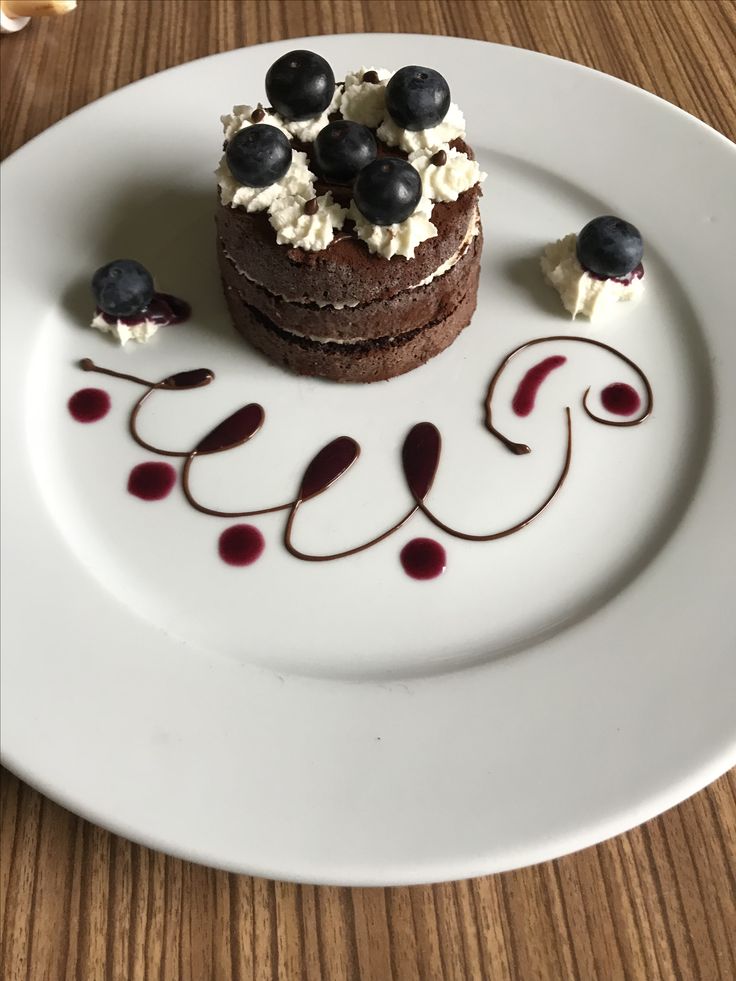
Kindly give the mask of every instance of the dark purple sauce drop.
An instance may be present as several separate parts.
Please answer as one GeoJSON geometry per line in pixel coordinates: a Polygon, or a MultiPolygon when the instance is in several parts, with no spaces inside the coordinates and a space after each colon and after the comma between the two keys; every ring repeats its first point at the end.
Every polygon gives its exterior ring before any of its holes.
{"type": "Polygon", "coordinates": [[[444,572],[446,567],[446,552],[442,545],[432,539],[424,538],[416,538],[407,543],[401,551],[400,560],[405,571],[412,579],[425,580],[436,578],[444,572]]]}
{"type": "Polygon", "coordinates": [[[124,317],[118,318],[105,313],[97,307],[96,314],[102,316],[106,323],[113,325],[119,322],[132,327],[140,324],[147,320],[161,326],[173,325],[186,321],[191,316],[191,306],[185,301],[168,293],[156,293],[147,308],[143,311],[130,317],[124,317]]]}
{"type": "Polygon", "coordinates": [[[201,454],[206,454],[224,451],[240,445],[252,437],[260,428],[264,419],[264,410],[259,404],[251,403],[238,410],[222,422],[204,438],[200,441],[195,450],[201,454]]]}
{"type": "Polygon", "coordinates": [[[441,435],[433,424],[425,422],[414,426],[407,436],[402,449],[402,460],[405,477],[412,492],[419,500],[423,500],[431,488],[439,462],[441,447],[441,435]]]}
{"type": "Polygon", "coordinates": [[[180,372],[170,376],[161,383],[161,387],[183,390],[201,387],[210,383],[214,378],[214,374],[211,370],[199,368],[180,372]]]}
{"type": "Polygon", "coordinates": [[[519,385],[512,401],[512,408],[516,415],[524,417],[529,415],[534,407],[537,393],[541,385],[552,371],[566,363],[567,357],[556,355],[545,359],[527,371],[519,385]]]}
{"type": "Polygon", "coordinates": [[[147,501],[155,501],[164,499],[170,492],[176,483],[176,472],[170,464],[159,462],[145,462],[134,467],[129,476],[127,488],[131,494],[147,501]]]}
{"type": "Polygon", "coordinates": [[[628,285],[633,281],[644,277],[644,268],[642,263],[635,267],[632,271],[621,277],[608,277],[597,274],[586,268],[586,272],[593,278],[600,281],[612,280],[623,285],[628,285]]]}
{"type": "Polygon", "coordinates": [[[300,499],[305,500],[323,491],[347,470],[359,455],[359,446],[351,437],[342,436],[337,438],[321,449],[309,464],[302,479],[299,494],[300,499]]]}
{"type": "Polygon", "coordinates": [[[82,423],[91,423],[102,419],[109,411],[111,404],[110,396],[106,391],[96,388],[85,388],[74,393],[68,401],[68,408],[70,413],[75,420],[82,423]]]}
{"type": "Polygon", "coordinates": [[[245,566],[253,564],[263,552],[265,547],[265,541],[262,534],[256,527],[246,524],[238,524],[226,529],[220,536],[218,544],[218,552],[223,561],[230,565],[237,566],[245,566]]]}
{"type": "Polygon", "coordinates": [[[605,409],[612,414],[624,416],[631,416],[639,410],[641,403],[641,398],[635,389],[628,384],[618,382],[609,385],[601,391],[601,401],[605,409]]]}

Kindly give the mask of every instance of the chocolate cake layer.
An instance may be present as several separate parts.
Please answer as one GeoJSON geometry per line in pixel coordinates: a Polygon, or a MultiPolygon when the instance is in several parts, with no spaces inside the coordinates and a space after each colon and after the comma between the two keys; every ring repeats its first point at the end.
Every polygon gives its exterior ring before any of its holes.
{"type": "Polygon", "coordinates": [[[224,283],[226,300],[235,326],[251,344],[277,363],[298,374],[318,376],[337,381],[362,383],[388,379],[416,368],[448,347],[469,323],[475,309],[480,268],[480,241],[473,251],[470,268],[466,267],[465,290],[452,311],[427,325],[399,335],[352,343],[319,342],[288,333],[280,328],[256,308],[247,304],[236,291],[224,283]]]}
{"type": "Polygon", "coordinates": [[[476,234],[462,245],[459,254],[452,257],[456,261],[452,267],[438,275],[428,284],[405,290],[390,298],[339,308],[289,302],[254,283],[244,275],[226,253],[222,241],[218,247],[218,255],[223,282],[246,303],[281,328],[313,338],[328,339],[370,339],[406,333],[442,319],[452,312],[466,291],[468,276],[482,249],[482,236],[474,218],[465,233],[476,234]]]}
{"type": "Polygon", "coordinates": [[[236,266],[252,280],[270,292],[296,302],[343,303],[347,301],[364,303],[392,297],[425,279],[457,252],[466,234],[468,226],[477,208],[480,188],[476,185],[460,195],[457,201],[434,203],[431,220],[438,230],[438,235],[419,244],[412,259],[394,255],[390,260],[369,252],[365,244],[353,235],[338,238],[324,251],[310,252],[278,245],[266,212],[250,213],[218,203],[216,218],[219,239],[236,266]]]}

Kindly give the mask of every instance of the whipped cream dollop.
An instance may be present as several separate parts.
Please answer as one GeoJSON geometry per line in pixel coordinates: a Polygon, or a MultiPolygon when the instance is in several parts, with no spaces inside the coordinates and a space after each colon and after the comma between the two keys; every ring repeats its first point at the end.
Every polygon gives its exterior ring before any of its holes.
{"type": "Polygon", "coordinates": [[[408,153],[412,152],[421,148],[432,148],[437,149],[440,145],[448,143],[457,138],[465,138],[465,120],[462,112],[457,104],[451,103],[447,113],[443,120],[435,127],[423,130],[413,131],[406,130],[397,125],[388,113],[377,130],[377,137],[390,146],[396,146],[408,153]]]}
{"type": "Polygon", "coordinates": [[[339,110],[342,93],[340,88],[336,86],[334,94],[329,105],[320,115],[304,120],[286,120],[279,116],[275,115],[289,136],[305,143],[314,141],[319,133],[329,122],[329,115],[339,110]]]}
{"type": "Polygon", "coordinates": [[[91,326],[103,332],[110,334],[122,345],[131,340],[141,343],[147,343],[156,333],[161,325],[151,320],[143,320],[132,325],[120,320],[115,321],[111,323],[106,320],[104,314],[97,312],[91,322],[91,326]]]}
{"type": "Polygon", "coordinates": [[[564,307],[574,319],[579,313],[593,320],[607,313],[617,302],[637,300],[644,290],[642,272],[630,274],[630,279],[600,278],[589,273],[579,262],[576,251],[577,235],[572,233],[546,246],[541,259],[541,267],[546,280],[558,291],[564,307]]]}
{"type": "Polygon", "coordinates": [[[284,195],[275,201],[269,210],[269,222],[275,230],[278,244],[301,248],[307,251],[319,251],[325,249],[334,239],[334,229],[341,229],[347,215],[347,210],[334,202],[331,193],[326,194],[316,198],[312,195],[308,198],[298,195],[284,195]]]}
{"type": "Polygon", "coordinates": [[[387,83],[392,73],[386,69],[361,67],[357,71],[347,74],[344,81],[344,86],[339,105],[340,111],[345,119],[359,123],[372,128],[378,127],[386,115],[385,95],[387,83]],[[366,82],[363,77],[372,71],[378,78],[378,82],[366,82]]]}
{"type": "Polygon", "coordinates": [[[355,224],[356,235],[365,242],[370,252],[378,254],[388,259],[396,255],[413,258],[416,247],[423,242],[437,236],[438,230],[430,219],[432,204],[428,199],[422,198],[414,212],[402,222],[384,226],[374,225],[367,220],[352,201],[348,214],[355,224]]]}
{"type": "Polygon", "coordinates": [[[299,151],[292,151],[292,162],[286,174],[278,181],[265,187],[250,187],[239,183],[231,173],[224,154],[216,173],[220,189],[222,205],[229,205],[233,208],[242,207],[249,212],[267,211],[282,195],[300,196],[306,199],[314,196],[313,189],[314,176],[308,167],[306,154],[299,151]]]}
{"type": "Polygon", "coordinates": [[[255,107],[246,104],[234,106],[231,114],[227,114],[220,117],[226,141],[230,140],[238,131],[253,125],[265,124],[273,126],[291,139],[291,135],[278,115],[265,112],[261,106],[255,107]],[[262,119],[253,120],[253,113],[262,110],[265,114],[262,119]]]}
{"type": "Polygon", "coordinates": [[[485,180],[487,175],[481,171],[477,161],[470,159],[466,153],[457,150],[444,143],[436,149],[421,148],[410,154],[408,159],[419,173],[422,180],[423,195],[434,201],[455,202],[459,195],[474,185],[485,180]]]}

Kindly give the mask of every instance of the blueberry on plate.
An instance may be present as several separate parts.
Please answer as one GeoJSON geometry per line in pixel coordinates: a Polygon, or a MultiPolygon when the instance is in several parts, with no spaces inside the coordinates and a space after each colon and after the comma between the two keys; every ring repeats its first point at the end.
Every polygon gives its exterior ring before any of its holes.
{"type": "Polygon", "coordinates": [[[268,70],[265,83],[267,96],[274,109],[286,120],[303,120],[320,115],[329,105],[335,92],[335,80],[333,71],[328,62],[318,54],[307,50],[295,50],[279,58],[268,70]]]}
{"type": "Polygon", "coordinates": [[[377,151],[376,141],[370,129],[362,124],[346,120],[337,120],[329,124],[319,132],[314,145],[314,158],[319,173],[326,179],[342,182],[349,181],[364,167],[376,159],[377,151]]]}
{"type": "Polygon", "coordinates": [[[418,172],[411,164],[398,158],[384,157],[369,164],[360,171],[355,181],[353,192],[353,198],[356,206],[363,216],[374,225],[384,226],[402,222],[413,213],[421,197],[422,189],[421,180],[418,172]]]}
{"type": "Polygon", "coordinates": [[[251,187],[266,187],[281,179],[289,169],[292,158],[292,148],[289,140],[281,131],[267,124],[258,124],[239,130],[229,142],[226,151],[227,164],[234,178],[242,184],[251,187]]]}
{"type": "Polygon", "coordinates": [[[142,264],[133,259],[117,259],[100,268],[94,273],[91,286],[93,295],[98,308],[111,317],[120,318],[127,318],[142,312],[147,308],[153,298],[155,290],[152,276],[142,264]]]}
{"type": "Polygon", "coordinates": [[[406,66],[395,73],[389,81],[386,90],[386,104],[389,114],[397,125],[409,131],[418,131],[434,127],[444,119],[450,106],[451,98],[448,83],[442,75],[433,69],[419,66],[406,66]]]}
{"type": "Polygon", "coordinates": [[[635,226],[620,218],[613,216],[601,216],[592,220],[582,229],[577,238],[577,257],[583,267],[593,273],[608,278],[622,277],[633,271],[641,262],[643,254],[643,244],[641,234],[635,226]]]}

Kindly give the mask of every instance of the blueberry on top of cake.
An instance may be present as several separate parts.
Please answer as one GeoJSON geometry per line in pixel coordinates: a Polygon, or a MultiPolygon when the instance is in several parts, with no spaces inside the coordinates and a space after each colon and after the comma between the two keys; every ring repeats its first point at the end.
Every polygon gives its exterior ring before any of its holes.
{"type": "Polygon", "coordinates": [[[317,53],[300,50],[281,56],[268,71],[264,85],[269,105],[238,105],[222,119],[226,144],[217,174],[221,198],[217,213],[218,253],[226,298],[235,326],[256,348],[291,371],[343,381],[375,381],[410,371],[446,348],[469,322],[475,308],[482,240],[478,203],[483,175],[465,138],[465,119],[452,98],[447,80],[435,69],[411,65],[392,73],[382,68],[361,68],[336,83],[332,67],[317,53]]]}

